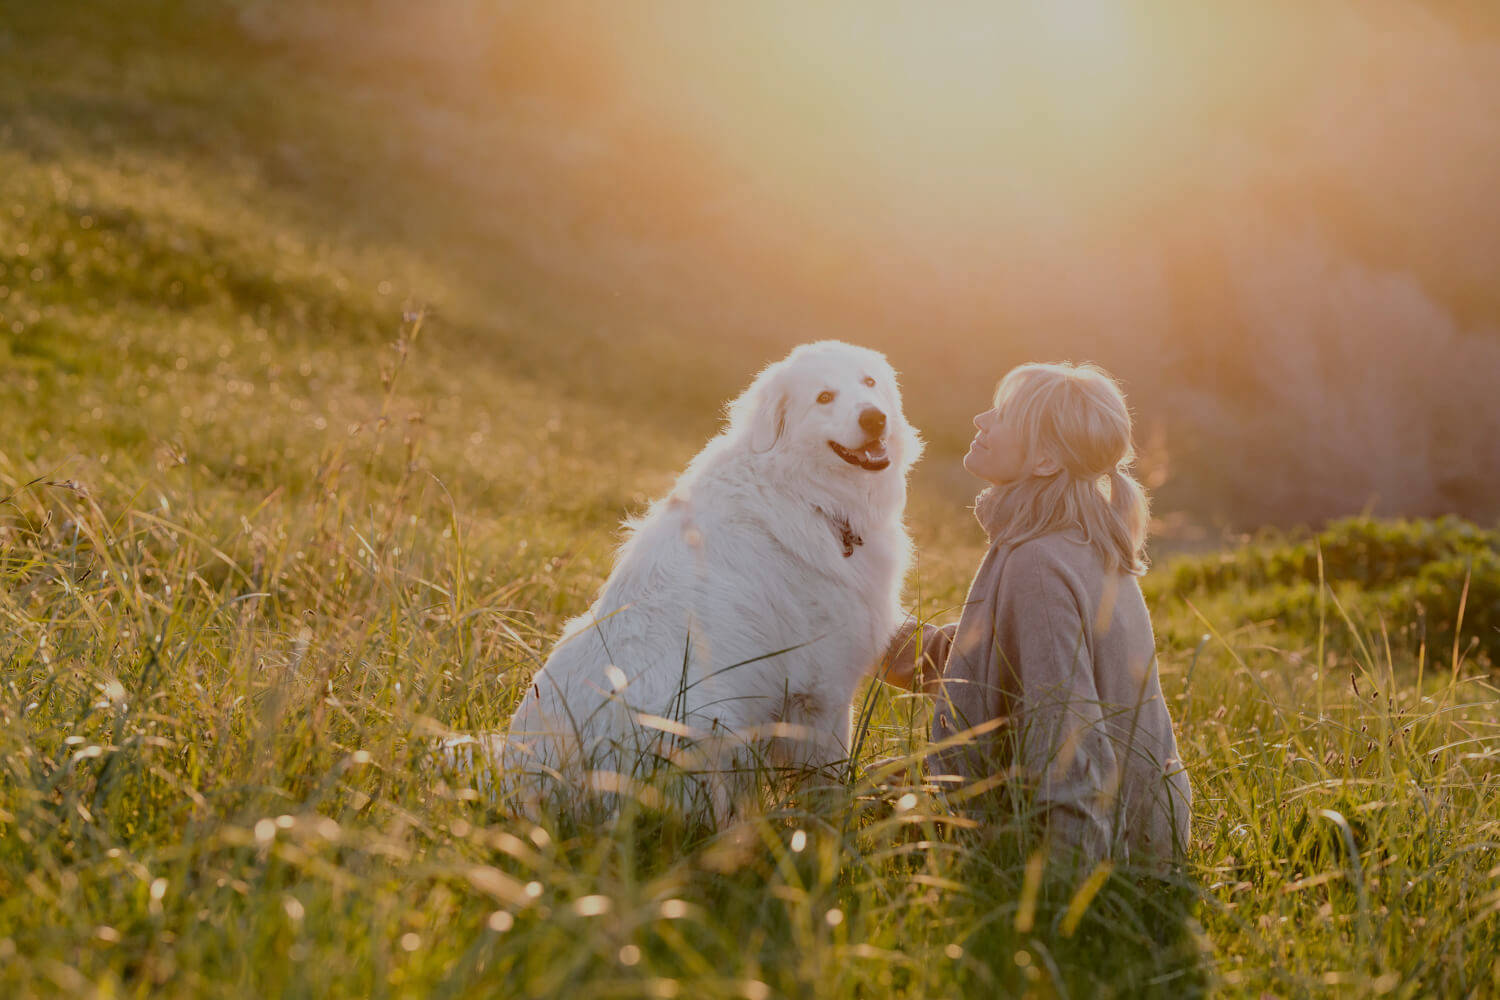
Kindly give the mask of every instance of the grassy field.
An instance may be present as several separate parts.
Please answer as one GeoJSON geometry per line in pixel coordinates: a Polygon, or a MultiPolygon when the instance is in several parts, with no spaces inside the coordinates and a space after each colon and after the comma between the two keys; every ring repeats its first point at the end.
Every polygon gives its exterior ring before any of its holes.
{"type": "MultiPolygon", "coordinates": [[[[605,575],[619,519],[659,494],[717,424],[716,407],[786,345],[754,341],[683,361],[674,336],[579,304],[527,248],[430,194],[440,163],[410,161],[383,140],[402,108],[378,87],[356,98],[316,71],[246,42],[211,5],[148,2],[115,21],[82,4],[0,6],[0,836],[0,993],[6,996],[823,997],[1073,996],[1488,996],[1500,993],[1500,735],[1495,679],[1500,535],[1462,522],[1346,522],[1317,536],[1261,537],[1222,553],[1163,559],[1146,581],[1161,644],[1161,671],[1198,800],[1189,865],[1182,877],[1049,871],[1013,816],[959,816],[919,786],[818,786],[766,793],[762,812],[719,834],[641,809],[606,827],[520,822],[432,772],[425,755],[436,737],[497,729],[564,619],[583,608],[605,575]]],[[[909,592],[920,614],[941,613],[959,601],[983,539],[946,484],[956,455],[939,445],[923,462],[910,517],[923,556],[909,592]]],[[[873,690],[868,760],[920,748],[924,702],[873,690]]]]}

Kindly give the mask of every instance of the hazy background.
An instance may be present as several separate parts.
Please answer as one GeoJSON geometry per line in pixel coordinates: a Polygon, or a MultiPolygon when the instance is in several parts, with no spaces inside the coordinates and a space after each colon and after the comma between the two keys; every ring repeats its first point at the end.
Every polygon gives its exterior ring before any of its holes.
{"type": "MultiPolygon", "coordinates": [[[[388,223],[450,249],[474,246],[465,266],[481,280],[521,282],[526,299],[587,324],[600,351],[626,350],[637,337],[678,344],[677,352],[754,363],[810,337],[840,337],[885,349],[904,376],[912,416],[933,444],[927,477],[958,495],[972,487],[951,462],[999,375],[1022,359],[1095,359],[1122,377],[1138,415],[1145,473],[1165,511],[1202,526],[1312,522],[1343,513],[1500,515],[1500,6],[1461,0],[1307,0],[1303,2],[761,3],[327,0],[315,4],[239,3],[237,28],[271,55],[356,98],[385,131],[387,156],[433,179],[421,198],[384,190],[375,164],[345,197],[379,205],[388,223]],[[514,259],[489,254],[499,240],[514,259]]],[[[274,154],[290,185],[336,170],[285,143],[274,154]]],[[[684,386],[721,399],[724,385],[684,386]]]]}

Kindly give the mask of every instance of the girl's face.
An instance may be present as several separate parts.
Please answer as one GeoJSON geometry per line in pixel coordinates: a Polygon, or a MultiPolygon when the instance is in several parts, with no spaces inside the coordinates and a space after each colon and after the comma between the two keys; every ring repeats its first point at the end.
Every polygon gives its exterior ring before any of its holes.
{"type": "Polygon", "coordinates": [[[993,407],[973,417],[973,422],[977,432],[963,461],[964,468],[971,474],[996,486],[1003,486],[1025,477],[1031,473],[1025,452],[1025,445],[1016,427],[1004,421],[998,409],[993,407]]]}

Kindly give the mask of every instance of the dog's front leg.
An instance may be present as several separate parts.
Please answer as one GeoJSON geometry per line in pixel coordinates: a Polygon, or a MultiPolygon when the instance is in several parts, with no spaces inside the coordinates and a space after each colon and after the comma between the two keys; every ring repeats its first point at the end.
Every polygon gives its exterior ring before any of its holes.
{"type": "Polygon", "coordinates": [[[846,768],[850,757],[849,742],[850,720],[847,710],[841,713],[823,712],[807,719],[803,724],[804,734],[799,747],[800,763],[812,769],[832,773],[840,773],[846,768]]]}

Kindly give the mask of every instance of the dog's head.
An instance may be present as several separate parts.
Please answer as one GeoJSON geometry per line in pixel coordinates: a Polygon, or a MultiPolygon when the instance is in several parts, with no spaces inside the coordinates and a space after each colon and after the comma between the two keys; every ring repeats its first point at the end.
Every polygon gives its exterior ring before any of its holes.
{"type": "Polygon", "coordinates": [[[880,352],[835,341],[823,341],[799,346],[784,359],[766,368],[729,409],[731,433],[743,436],[746,445],[753,453],[785,452],[802,460],[806,468],[840,476],[903,475],[922,452],[921,438],[905,419],[895,372],[880,352]]]}

